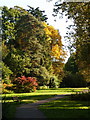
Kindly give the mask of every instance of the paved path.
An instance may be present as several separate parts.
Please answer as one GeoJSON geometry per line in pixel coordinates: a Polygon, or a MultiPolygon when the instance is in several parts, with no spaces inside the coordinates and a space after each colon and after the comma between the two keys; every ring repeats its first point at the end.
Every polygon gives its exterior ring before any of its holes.
{"type": "Polygon", "coordinates": [[[16,110],[16,115],[15,120],[32,120],[36,118],[44,118],[46,120],[46,116],[38,109],[38,106],[44,103],[50,102],[50,101],[58,99],[63,98],[66,94],[62,95],[56,95],[55,97],[46,99],[47,100],[41,100],[35,103],[23,104],[19,106],[16,110]]]}

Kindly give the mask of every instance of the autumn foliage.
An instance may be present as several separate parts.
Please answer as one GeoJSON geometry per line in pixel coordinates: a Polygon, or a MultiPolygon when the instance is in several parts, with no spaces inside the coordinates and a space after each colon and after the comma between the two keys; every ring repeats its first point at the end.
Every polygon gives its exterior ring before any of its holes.
{"type": "MultiPolygon", "coordinates": [[[[64,50],[62,49],[63,45],[61,40],[61,36],[58,30],[56,29],[52,26],[47,24],[48,23],[43,22],[42,24],[43,24],[45,28],[44,27],[45,34],[46,32],[47,39],[45,39],[49,42],[51,49],[50,50],[50,54],[52,57],[53,58],[58,59],[58,60],[62,58],[62,55],[64,58],[66,54],[64,50]]],[[[62,62],[64,60],[63,58],[62,62]]]]}
{"type": "Polygon", "coordinates": [[[12,82],[15,84],[16,84],[16,92],[31,92],[36,90],[36,88],[38,85],[36,78],[32,77],[28,77],[23,76],[19,77],[15,78],[16,79],[12,82]]]}

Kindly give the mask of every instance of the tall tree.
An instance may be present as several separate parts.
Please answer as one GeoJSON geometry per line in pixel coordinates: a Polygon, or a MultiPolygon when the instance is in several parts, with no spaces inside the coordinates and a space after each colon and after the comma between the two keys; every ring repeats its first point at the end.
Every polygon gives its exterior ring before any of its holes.
{"type": "Polygon", "coordinates": [[[57,2],[55,6],[57,7],[54,10],[54,11],[56,14],[60,13],[68,17],[68,19],[73,19],[74,25],[75,26],[69,26],[69,29],[75,29],[73,30],[76,32],[69,32],[69,30],[68,31],[68,36],[69,40],[73,39],[74,42],[72,44],[76,49],[76,57],[79,68],[79,72],[80,70],[81,72],[85,77],[85,78],[89,83],[90,81],[90,73],[89,75],[90,71],[90,39],[89,35],[90,29],[89,31],[90,25],[89,27],[90,20],[90,16],[89,18],[90,12],[90,2],[65,2],[61,3],[57,2]]]}
{"type": "MultiPolygon", "coordinates": [[[[2,59],[4,63],[5,67],[2,68],[5,68],[7,65],[9,70],[10,69],[12,70],[15,65],[15,69],[16,68],[20,70],[19,68],[19,64],[18,66],[20,60],[17,60],[21,57],[19,56],[17,56],[17,54],[16,55],[16,59],[15,56],[15,52],[16,54],[17,52],[18,51],[14,48],[16,40],[15,37],[15,31],[16,33],[15,27],[16,23],[20,18],[21,16],[27,14],[27,10],[26,12],[23,8],[16,6],[13,8],[9,8],[5,6],[3,7],[2,8],[2,14],[1,12],[2,16],[2,54],[3,52],[2,57],[2,59]],[[15,64],[13,63],[14,61],[15,63],[15,64]]],[[[15,74],[17,74],[18,71],[14,69],[16,71],[12,71],[14,72],[13,74],[17,73],[15,74]]],[[[4,69],[2,70],[6,71],[4,69]]]]}
{"type": "Polygon", "coordinates": [[[61,59],[62,61],[65,59],[63,59],[65,56],[65,51],[63,49],[63,45],[61,39],[61,35],[60,35],[58,30],[56,30],[53,26],[49,25],[44,22],[43,23],[43,24],[45,28],[44,29],[47,36],[47,41],[50,45],[50,51],[51,57],[56,59],[59,60],[61,59]]]}
{"type": "Polygon", "coordinates": [[[24,75],[29,76],[37,77],[38,79],[39,84],[47,84],[47,82],[50,78],[49,77],[49,71],[51,71],[51,59],[49,53],[49,46],[46,40],[46,35],[44,30],[44,26],[43,26],[41,21],[40,21],[27,11],[22,8],[16,6],[16,7],[8,9],[7,7],[3,7],[2,15],[3,23],[3,50],[5,54],[3,54],[3,61],[5,66],[8,66],[13,73],[12,77],[16,77],[24,75]],[[13,24],[13,28],[12,26],[13,24]],[[43,79],[43,83],[42,81],[43,79]]]}
{"type": "Polygon", "coordinates": [[[59,77],[59,79],[60,79],[62,72],[63,74],[63,70],[64,62],[63,64],[65,57],[66,54],[63,48],[63,45],[61,39],[61,35],[60,35],[58,30],[56,30],[53,26],[49,25],[44,22],[43,23],[43,24],[45,28],[44,29],[47,36],[47,39],[46,39],[49,44],[50,48],[49,52],[50,50],[50,54],[52,61],[52,63],[53,73],[59,77]]]}

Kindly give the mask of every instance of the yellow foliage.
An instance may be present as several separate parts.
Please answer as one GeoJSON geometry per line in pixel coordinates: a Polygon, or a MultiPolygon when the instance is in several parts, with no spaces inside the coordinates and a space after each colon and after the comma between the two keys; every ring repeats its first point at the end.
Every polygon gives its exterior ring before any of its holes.
{"type": "Polygon", "coordinates": [[[61,53],[61,49],[60,49],[58,44],[57,44],[53,46],[52,47],[52,51],[51,55],[58,59],[60,58],[61,53]]]}
{"type": "Polygon", "coordinates": [[[53,39],[61,39],[61,36],[59,35],[59,31],[54,28],[54,27],[50,25],[51,26],[48,25],[44,22],[42,23],[45,28],[44,29],[47,35],[48,36],[52,38],[53,39]]]}
{"type": "Polygon", "coordinates": [[[9,84],[3,83],[3,88],[10,87],[14,86],[12,85],[14,84],[9,84]]]}
{"type": "Polygon", "coordinates": [[[44,30],[47,36],[47,39],[46,40],[50,43],[51,49],[51,56],[52,56],[57,59],[60,59],[61,56],[64,56],[64,52],[65,53],[62,48],[61,35],[60,37],[59,31],[54,28],[53,26],[49,25],[44,22],[42,22],[43,26],[44,26],[44,30]]]}

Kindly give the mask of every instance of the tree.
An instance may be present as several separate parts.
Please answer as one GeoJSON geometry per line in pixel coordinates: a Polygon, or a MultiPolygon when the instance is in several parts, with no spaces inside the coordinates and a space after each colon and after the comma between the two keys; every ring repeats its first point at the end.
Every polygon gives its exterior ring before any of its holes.
{"type": "Polygon", "coordinates": [[[90,71],[90,44],[89,31],[90,33],[89,26],[90,21],[89,17],[90,11],[89,6],[90,8],[90,2],[68,2],[58,3],[57,1],[56,5],[56,9],[55,7],[54,11],[56,14],[60,13],[68,17],[68,19],[73,19],[74,23],[74,25],[72,26],[67,27],[70,29],[74,29],[74,32],[70,32],[70,34],[68,30],[68,37],[70,42],[72,37],[73,39],[72,47],[73,45],[75,49],[76,47],[76,57],[79,69],[79,70],[84,76],[86,80],[86,81],[90,82],[90,73],[89,75],[90,71]]]}
{"type": "Polygon", "coordinates": [[[46,39],[47,37],[44,30],[44,27],[36,18],[29,14],[30,15],[22,16],[21,18],[17,23],[16,27],[17,31],[16,36],[17,43],[19,47],[20,50],[24,49],[23,53],[24,52],[28,52],[29,56],[31,60],[32,65],[31,66],[29,69],[31,69],[29,75],[32,76],[37,77],[38,79],[39,85],[49,84],[47,83],[50,79],[50,77],[49,77],[52,72],[52,63],[50,55],[50,51],[48,50],[50,50],[49,41],[48,43],[46,39]]]}
{"type": "Polygon", "coordinates": [[[69,58],[65,65],[64,70],[67,71],[71,71],[69,72],[76,74],[74,73],[80,72],[78,70],[78,66],[76,62],[76,56],[74,52],[69,58]]]}
{"type": "Polygon", "coordinates": [[[51,46],[50,51],[50,55],[51,53],[52,58],[59,59],[57,60],[61,59],[62,61],[65,60],[61,58],[65,57],[65,51],[63,49],[63,45],[61,39],[61,37],[58,30],[56,30],[53,26],[49,25],[47,25],[44,21],[43,24],[45,28],[44,29],[46,33],[47,37],[47,41],[50,45],[51,46]]]}
{"type": "Polygon", "coordinates": [[[15,35],[16,29],[15,31],[15,26],[16,22],[20,19],[20,16],[27,14],[27,10],[26,12],[23,8],[16,6],[13,8],[8,9],[8,7],[4,6],[2,9],[2,52],[3,50],[2,54],[3,52],[2,57],[2,59],[4,63],[4,66],[5,64],[4,69],[5,67],[6,66],[8,66],[11,71],[13,71],[13,74],[17,74],[18,71],[22,69],[19,68],[20,64],[19,66],[20,61],[20,57],[22,60],[22,57],[18,54],[20,53],[18,49],[17,51],[15,48],[15,41],[16,43],[15,35]],[[15,69],[12,68],[15,67],[15,69]],[[18,51],[19,53],[16,52],[18,51]]]}
{"type": "Polygon", "coordinates": [[[76,60],[76,53],[73,53],[69,58],[64,67],[64,73],[61,85],[61,87],[86,87],[87,85],[87,83],[84,79],[83,75],[81,75],[81,73],[79,71],[78,66],[76,60]]]}
{"type": "Polygon", "coordinates": [[[63,74],[63,70],[64,62],[63,64],[65,57],[66,54],[63,48],[63,43],[62,45],[61,37],[58,30],[56,30],[53,26],[49,25],[44,22],[43,23],[43,24],[45,28],[44,29],[46,33],[47,37],[47,39],[46,39],[50,47],[50,49],[49,50],[52,61],[53,74],[57,75],[59,78],[60,79],[61,79],[63,74]]]}
{"type": "MultiPolygon", "coordinates": [[[[21,76],[30,77],[36,77],[39,85],[48,85],[50,80],[50,78],[54,76],[55,80],[55,84],[59,83],[58,82],[57,78],[58,80],[59,73],[58,71],[61,64],[59,64],[58,63],[59,66],[57,72],[55,72],[54,65],[54,58],[58,60],[59,63],[61,63],[63,60],[63,52],[64,54],[62,47],[61,37],[58,30],[54,29],[54,27],[48,25],[44,22],[41,21],[45,16],[42,14],[41,14],[37,13],[37,18],[33,12],[31,15],[31,11],[33,11],[34,9],[32,10],[29,9],[29,11],[17,6],[16,6],[13,8],[8,9],[8,8],[4,6],[2,10],[2,22],[3,30],[2,28],[3,34],[3,59],[4,65],[8,67],[11,70],[12,74],[10,74],[11,81],[12,81],[16,78],[21,76]],[[47,34],[46,28],[50,32],[47,34]],[[58,52],[58,56],[56,52],[56,50],[58,52]],[[56,47],[54,50],[54,46],[56,47]]],[[[43,13],[41,10],[40,12],[38,7],[36,10],[35,8],[35,13],[37,11],[41,13],[43,13]]]]}
{"type": "Polygon", "coordinates": [[[46,40],[46,35],[44,30],[44,27],[40,21],[32,15],[23,9],[19,7],[15,7],[11,9],[6,8],[2,10],[5,11],[1,13],[3,13],[3,36],[6,35],[6,38],[3,38],[3,50],[5,54],[3,54],[3,62],[4,62],[6,66],[8,66],[13,73],[12,77],[14,77],[13,79],[16,77],[22,76],[24,75],[28,77],[28,76],[37,77],[37,78],[39,85],[43,83],[44,84],[47,84],[47,82],[50,78],[49,77],[49,73],[51,69],[51,59],[49,53],[49,48],[48,44],[46,40]],[[13,16],[10,16],[7,13],[14,11],[16,12],[15,10],[19,11],[23,11],[22,14],[17,17],[17,14],[13,12],[13,16]],[[7,18],[7,21],[10,23],[6,26],[5,25],[5,18],[7,18]],[[14,25],[11,32],[11,28],[9,31],[9,29],[12,22],[14,25]],[[12,17],[16,21],[11,21],[11,19],[12,17]],[[8,31],[10,32],[10,35],[5,32],[8,31]],[[12,36],[12,34],[14,36],[14,40],[12,36]],[[17,20],[15,19],[18,18],[17,20]],[[6,27],[6,29],[4,28],[6,27]],[[7,12],[6,10],[7,9],[7,12]],[[43,79],[43,82],[42,81],[43,79]]]}
{"type": "Polygon", "coordinates": [[[10,8],[10,10],[8,7],[4,6],[2,9],[2,32],[3,32],[2,36],[2,40],[4,40],[10,44],[13,44],[15,39],[15,32],[16,32],[14,28],[15,28],[16,21],[19,20],[20,16],[27,14],[27,10],[26,12],[23,8],[16,6],[14,8],[10,8]]]}
{"type": "Polygon", "coordinates": [[[72,74],[71,72],[66,72],[64,76],[60,85],[60,87],[70,87],[74,88],[79,87],[86,87],[87,85],[86,81],[84,80],[83,75],[79,74],[81,73],[78,73],[74,74],[76,73],[72,74]]]}
{"type": "Polygon", "coordinates": [[[40,21],[45,21],[46,22],[48,18],[47,19],[47,15],[44,15],[45,11],[42,11],[38,8],[40,7],[38,7],[34,9],[33,7],[29,6],[28,5],[29,9],[27,11],[30,13],[40,21]]]}

